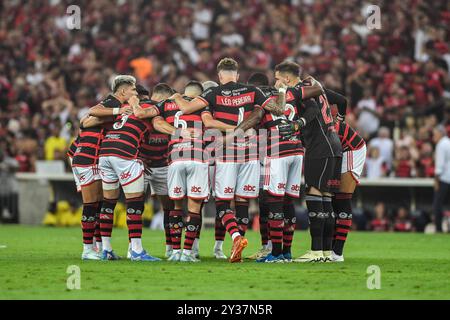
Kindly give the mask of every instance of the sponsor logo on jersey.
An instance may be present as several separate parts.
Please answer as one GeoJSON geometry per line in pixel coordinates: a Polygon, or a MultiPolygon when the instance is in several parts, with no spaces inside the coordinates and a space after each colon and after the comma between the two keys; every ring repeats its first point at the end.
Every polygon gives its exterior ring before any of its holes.
{"type": "Polygon", "coordinates": [[[164,107],[165,111],[176,110],[180,109],[179,108],[178,105],[174,102],[169,102],[167,103],[166,103],[164,107]]]}
{"type": "Polygon", "coordinates": [[[105,137],[105,139],[116,139],[116,140],[120,139],[120,134],[113,134],[109,133],[111,134],[106,134],[105,137]]]}

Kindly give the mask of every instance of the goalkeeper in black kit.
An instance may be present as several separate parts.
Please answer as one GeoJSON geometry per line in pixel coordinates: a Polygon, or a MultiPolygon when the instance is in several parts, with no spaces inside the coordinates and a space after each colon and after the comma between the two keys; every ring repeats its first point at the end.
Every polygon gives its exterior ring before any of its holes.
{"type": "MultiPolygon", "coordinates": [[[[333,239],[335,224],[335,215],[333,211],[332,200],[333,193],[338,192],[340,183],[340,174],[342,159],[342,149],[340,141],[335,129],[327,96],[336,97],[337,94],[329,90],[322,90],[314,99],[304,99],[295,106],[299,115],[299,120],[291,121],[279,126],[280,135],[288,136],[300,130],[305,151],[304,166],[306,189],[306,204],[308,209],[311,240],[311,250],[293,261],[295,262],[322,262],[331,261],[333,239]]],[[[294,89],[295,94],[302,96],[306,86],[305,82],[318,83],[312,78],[308,79],[303,83],[299,77],[300,69],[299,65],[293,62],[286,61],[276,66],[275,71],[275,76],[277,80],[294,89]]]]}

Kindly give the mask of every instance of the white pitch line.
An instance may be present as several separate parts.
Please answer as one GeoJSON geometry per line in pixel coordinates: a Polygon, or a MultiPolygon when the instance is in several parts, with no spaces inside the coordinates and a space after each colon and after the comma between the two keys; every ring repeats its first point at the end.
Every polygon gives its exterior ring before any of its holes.
{"type": "Polygon", "coordinates": [[[7,245],[0,245],[0,249],[6,249],[7,247],[7,245]]]}

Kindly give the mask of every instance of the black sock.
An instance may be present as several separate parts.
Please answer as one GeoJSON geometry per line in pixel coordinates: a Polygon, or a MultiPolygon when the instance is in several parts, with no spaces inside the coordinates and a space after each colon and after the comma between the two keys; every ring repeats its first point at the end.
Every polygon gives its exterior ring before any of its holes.
{"type": "Polygon", "coordinates": [[[323,209],[322,196],[310,195],[306,195],[305,199],[309,214],[309,218],[311,241],[311,250],[316,251],[323,251],[323,235],[325,220],[323,217],[323,209]]]}
{"type": "Polygon", "coordinates": [[[249,213],[248,208],[249,210],[249,204],[248,202],[240,201],[236,201],[235,203],[236,215],[236,219],[240,233],[244,237],[247,230],[249,221],[249,213]]]}
{"type": "Polygon", "coordinates": [[[332,251],[334,233],[335,223],[335,216],[332,205],[332,198],[325,195],[322,199],[323,204],[323,208],[325,215],[323,238],[323,250],[326,251],[332,251]]]}

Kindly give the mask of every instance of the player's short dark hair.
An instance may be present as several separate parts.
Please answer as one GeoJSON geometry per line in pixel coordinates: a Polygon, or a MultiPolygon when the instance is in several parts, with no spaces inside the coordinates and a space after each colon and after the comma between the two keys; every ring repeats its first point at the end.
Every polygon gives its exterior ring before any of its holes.
{"type": "Polygon", "coordinates": [[[236,60],[235,60],[231,58],[227,57],[220,60],[217,66],[217,72],[224,71],[238,71],[238,68],[239,66],[236,60]]]}
{"type": "Polygon", "coordinates": [[[257,73],[253,73],[249,78],[247,82],[252,85],[257,86],[268,86],[269,84],[269,79],[266,74],[259,72],[255,72],[257,73]]]}
{"type": "Polygon", "coordinates": [[[136,86],[136,90],[138,94],[138,95],[145,96],[143,95],[148,96],[149,96],[149,90],[144,87],[143,85],[139,84],[137,85],[136,86]]]}
{"type": "Polygon", "coordinates": [[[298,76],[300,75],[300,67],[297,63],[290,61],[285,61],[275,66],[275,72],[284,72],[289,73],[293,75],[298,76]]]}
{"type": "Polygon", "coordinates": [[[166,83],[159,83],[154,87],[152,92],[153,94],[170,95],[174,94],[176,92],[166,83]]]}
{"type": "Polygon", "coordinates": [[[189,88],[195,88],[201,92],[205,91],[204,90],[203,86],[200,82],[195,80],[192,80],[188,82],[185,87],[185,90],[189,88]]]}

